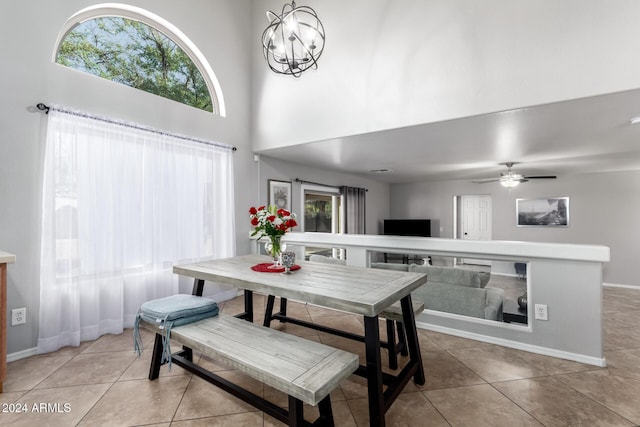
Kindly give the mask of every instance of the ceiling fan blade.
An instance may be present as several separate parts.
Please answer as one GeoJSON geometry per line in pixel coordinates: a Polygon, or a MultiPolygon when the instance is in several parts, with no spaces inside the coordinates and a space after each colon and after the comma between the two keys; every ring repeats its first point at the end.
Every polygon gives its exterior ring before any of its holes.
{"type": "Polygon", "coordinates": [[[527,179],[556,179],[557,177],[558,176],[553,176],[550,175],[546,176],[525,176],[522,178],[527,179]]]}
{"type": "Polygon", "coordinates": [[[483,180],[475,180],[471,182],[474,183],[484,183],[493,182],[497,182],[500,180],[498,179],[485,179],[483,180]]]}

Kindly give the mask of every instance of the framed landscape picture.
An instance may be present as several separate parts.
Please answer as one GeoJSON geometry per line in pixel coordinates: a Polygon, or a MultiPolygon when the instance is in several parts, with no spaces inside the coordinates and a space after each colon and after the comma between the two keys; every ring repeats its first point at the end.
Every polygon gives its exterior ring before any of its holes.
{"type": "Polygon", "coordinates": [[[524,199],[516,199],[516,218],[518,227],[568,227],[569,223],[569,197],[545,197],[547,198],[524,199]]]}
{"type": "Polygon", "coordinates": [[[279,208],[285,209],[291,212],[291,200],[292,184],[288,181],[268,180],[268,205],[274,205],[279,208]]]}

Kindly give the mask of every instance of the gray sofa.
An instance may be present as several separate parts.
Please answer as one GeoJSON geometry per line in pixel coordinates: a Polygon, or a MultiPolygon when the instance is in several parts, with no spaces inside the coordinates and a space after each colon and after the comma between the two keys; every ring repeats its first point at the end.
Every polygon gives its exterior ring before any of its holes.
{"type": "Polygon", "coordinates": [[[504,296],[504,290],[497,288],[485,288],[490,278],[490,273],[457,268],[410,264],[372,263],[371,268],[379,268],[426,273],[428,278],[427,283],[416,290],[412,294],[413,300],[423,302],[427,309],[492,320],[502,320],[502,307],[504,296]]]}

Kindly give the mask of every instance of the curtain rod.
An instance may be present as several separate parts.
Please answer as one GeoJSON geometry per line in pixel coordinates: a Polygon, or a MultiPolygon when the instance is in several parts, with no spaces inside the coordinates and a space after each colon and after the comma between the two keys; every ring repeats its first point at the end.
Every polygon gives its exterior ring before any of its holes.
{"type": "Polygon", "coordinates": [[[47,105],[43,103],[39,103],[35,106],[38,110],[43,111],[47,114],[52,110],[67,114],[75,115],[81,117],[118,125],[149,132],[173,137],[184,140],[223,148],[230,149],[235,152],[237,151],[237,147],[209,141],[177,134],[156,129],[137,124],[130,123],[93,115],[69,110],[53,106],[53,107],[47,105]]]}
{"type": "MultiPolygon", "coordinates": [[[[309,184],[322,186],[329,187],[337,187],[334,185],[329,185],[315,182],[303,180],[298,178],[295,178],[295,182],[305,184],[309,184]]],[[[364,190],[368,192],[368,190],[367,188],[363,188],[364,190]]]]}

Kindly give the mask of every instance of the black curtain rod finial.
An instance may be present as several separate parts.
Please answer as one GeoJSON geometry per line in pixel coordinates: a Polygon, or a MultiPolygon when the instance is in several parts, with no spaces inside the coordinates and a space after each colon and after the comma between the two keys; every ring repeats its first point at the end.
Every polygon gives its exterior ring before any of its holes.
{"type": "Polygon", "coordinates": [[[48,114],[50,109],[50,107],[43,103],[38,103],[36,106],[38,109],[45,112],[45,114],[48,114]]]}

